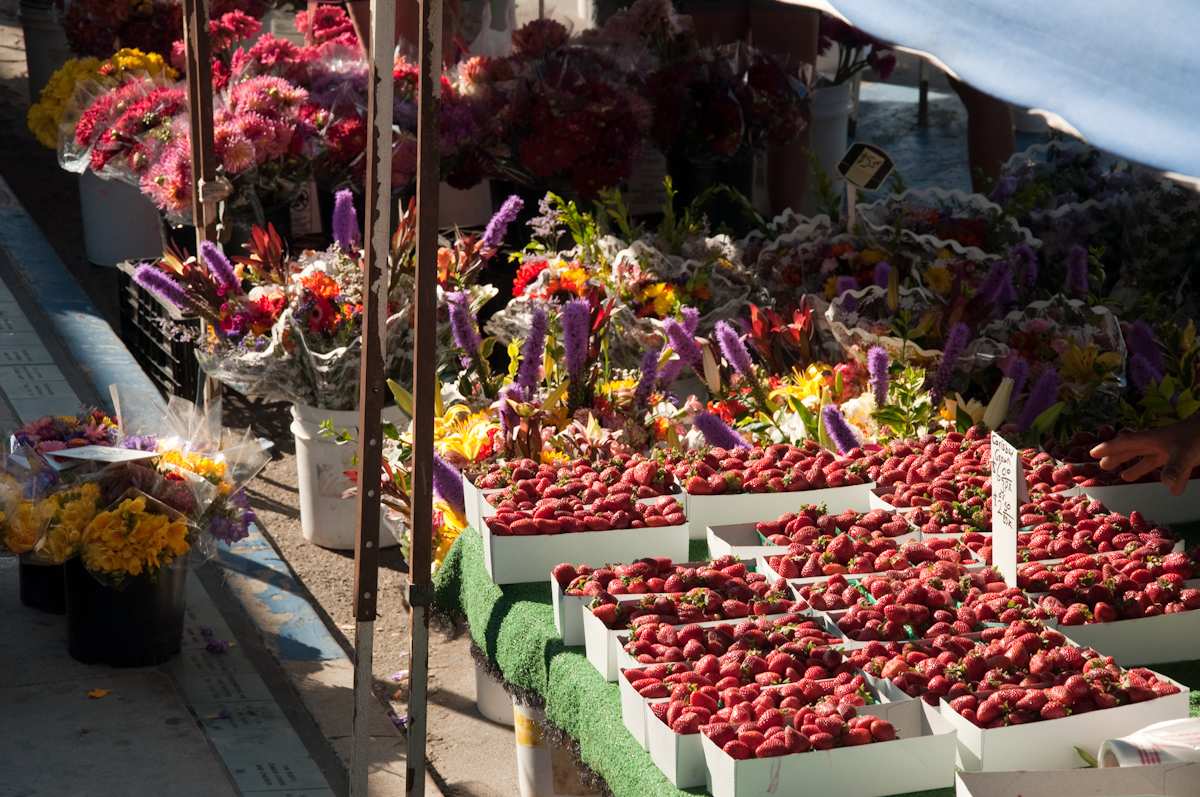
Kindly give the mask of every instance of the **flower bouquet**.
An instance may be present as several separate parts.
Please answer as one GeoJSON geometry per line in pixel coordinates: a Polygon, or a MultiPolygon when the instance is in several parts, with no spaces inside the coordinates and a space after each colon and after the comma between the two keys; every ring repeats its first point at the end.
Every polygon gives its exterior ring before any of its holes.
{"type": "Polygon", "coordinates": [[[887,288],[874,285],[863,289],[846,291],[831,301],[825,315],[835,339],[846,349],[856,348],[864,352],[874,346],[881,346],[893,360],[927,366],[936,365],[942,359],[942,346],[952,324],[946,313],[946,307],[928,292],[919,288],[902,288],[893,296],[887,288]]]}
{"type": "Polygon", "coordinates": [[[910,190],[859,206],[859,218],[865,229],[883,243],[899,240],[912,242],[932,252],[947,248],[964,257],[982,261],[1005,256],[1015,245],[1024,244],[1035,249],[1041,244],[1027,228],[1021,226],[1000,207],[981,195],[952,190],[931,188],[910,190]]]}

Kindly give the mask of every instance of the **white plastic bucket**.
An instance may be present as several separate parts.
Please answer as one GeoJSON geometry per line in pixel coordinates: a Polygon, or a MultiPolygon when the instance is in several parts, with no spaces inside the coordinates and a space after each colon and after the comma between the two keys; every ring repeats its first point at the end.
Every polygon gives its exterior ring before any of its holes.
{"type": "Polygon", "coordinates": [[[20,2],[19,7],[19,18],[23,28],[30,97],[30,105],[37,102],[43,89],[53,74],[71,58],[70,49],[56,9],[48,2],[20,2]]]}
{"type": "MultiPolygon", "coordinates": [[[[850,82],[815,89],[812,93],[810,112],[810,150],[821,170],[833,184],[835,192],[841,192],[842,179],[835,168],[847,150],[848,132],[848,123],[852,105],[852,92],[850,82]]],[[[814,206],[809,210],[815,210],[816,192],[816,182],[815,175],[808,183],[809,202],[814,206]]]]}
{"type": "Polygon", "coordinates": [[[80,203],[86,256],[92,264],[104,266],[114,266],[123,261],[157,259],[162,255],[163,249],[160,217],[152,203],[142,195],[136,187],[117,180],[104,180],[88,170],[80,174],[79,183],[80,203]]]}
{"type": "Polygon", "coordinates": [[[598,797],[598,793],[585,788],[580,781],[579,772],[569,752],[553,745],[543,737],[544,717],[542,710],[524,705],[514,698],[512,704],[517,765],[517,777],[520,797],[598,797]]]}
{"type": "Polygon", "coordinates": [[[514,715],[512,699],[501,683],[476,661],[475,667],[476,700],[477,708],[482,716],[491,721],[503,725],[514,726],[514,715]]]}
{"type": "MultiPolygon", "coordinates": [[[[357,436],[358,412],[330,410],[293,403],[291,431],[294,435],[302,532],[305,540],[322,547],[337,550],[354,549],[357,524],[356,500],[341,497],[352,484],[345,473],[352,468],[357,445],[350,443],[340,445],[321,433],[320,426],[327,419],[331,421],[335,430],[346,430],[357,436]]],[[[380,523],[380,547],[390,547],[398,544],[398,529],[384,510],[380,523]]],[[[407,417],[398,407],[386,407],[383,412],[383,419],[399,425],[407,424],[407,417]]]]}

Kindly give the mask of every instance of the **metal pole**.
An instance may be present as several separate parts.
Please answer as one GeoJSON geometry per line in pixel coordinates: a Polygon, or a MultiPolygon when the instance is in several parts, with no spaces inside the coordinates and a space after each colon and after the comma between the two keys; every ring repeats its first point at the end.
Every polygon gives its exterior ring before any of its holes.
{"type": "MultiPolygon", "coordinates": [[[[207,28],[208,18],[206,0],[184,0],[183,4],[186,69],[188,92],[191,160],[193,173],[192,187],[193,221],[196,233],[196,249],[198,253],[201,242],[215,239],[217,230],[217,203],[224,198],[224,186],[216,182],[216,165],[213,140],[213,94],[211,68],[211,54],[207,28]]],[[[220,398],[220,383],[200,371],[201,398],[206,406],[220,398]]],[[[201,334],[205,334],[204,324],[201,320],[201,334]]]]}
{"type": "Polygon", "coordinates": [[[410,680],[406,791],[409,797],[423,797],[425,791],[429,622],[428,612],[432,595],[431,587],[433,424],[435,393],[439,388],[436,375],[436,345],[438,214],[440,174],[438,110],[442,60],[441,48],[443,31],[442,0],[420,0],[421,27],[419,40],[420,86],[418,113],[417,218],[417,260],[414,304],[415,314],[413,439],[411,500],[410,623],[410,680]]]}
{"type": "Polygon", "coordinates": [[[918,125],[921,127],[928,127],[928,101],[929,89],[928,64],[924,58],[918,57],[918,87],[919,91],[918,108],[918,125]]]}
{"type": "Polygon", "coordinates": [[[356,621],[355,640],[353,741],[349,783],[351,797],[365,797],[368,793],[369,720],[373,699],[373,634],[377,608],[382,447],[381,413],[385,400],[384,360],[390,244],[394,27],[395,23],[395,0],[371,0],[371,24],[369,50],[368,138],[366,152],[366,195],[365,200],[362,341],[359,386],[358,460],[358,526],[355,547],[354,613],[356,621]]]}

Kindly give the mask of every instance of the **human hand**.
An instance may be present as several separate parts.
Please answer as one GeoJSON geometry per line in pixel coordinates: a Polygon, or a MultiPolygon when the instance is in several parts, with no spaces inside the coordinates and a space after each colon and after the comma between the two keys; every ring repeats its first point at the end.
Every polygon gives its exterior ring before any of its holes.
{"type": "Polygon", "coordinates": [[[1100,444],[1091,449],[1091,455],[1098,460],[1101,467],[1107,470],[1117,470],[1131,462],[1131,466],[1121,472],[1122,479],[1128,482],[1136,481],[1158,468],[1162,468],[1161,480],[1168,486],[1172,494],[1177,496],[1182,494],[1193,471],[1200,463],[1200,427],[1195,423],[1183,423],[1147,431],[1122,433],[1112,440],[1100,444]]]}

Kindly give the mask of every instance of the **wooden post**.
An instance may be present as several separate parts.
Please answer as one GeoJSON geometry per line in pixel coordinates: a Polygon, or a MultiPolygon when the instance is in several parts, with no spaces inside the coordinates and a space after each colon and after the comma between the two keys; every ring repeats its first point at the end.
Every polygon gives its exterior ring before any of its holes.
{"type": "Polygon", "coordinates": [[[436,374],[438,221],[440,172],[439,139],[439,112],[443,27],[443,0],[420,0],[421,28],[419,46],[420,76],[417,145],[417,252],[414,306],[413,439],[411,499],[410,616],[410,679],[406,790],[408,797],[423,797],[426,775],[425,758],[426,754],[429,612],[432,596],[431,576],[434,431],[435,393],[440,389],[436,374]]]}
{"type": "Polygon", "coordinates": [[[353,740],[350,771],[350,797],[364,797],[368,794],[369,722],[373,700],[373,635],[378,593],[379,532],[381,508],[382,438],[381,414],[386,396],[384,364],[390,244],[392,136],[394,80],[393,68],[395,0],[371,0],[371,24],[369,50],[368,138],[366,152],[366,207],[363,241],[363,290],[362,341],[359,386],[358,461],[358,526],[355,546],[354,613],[356,621],[355,642],[353,740]]]}

